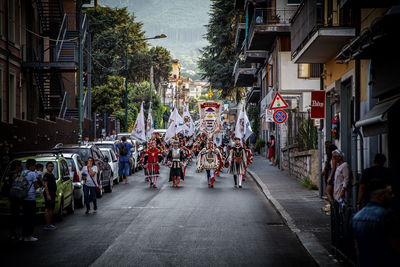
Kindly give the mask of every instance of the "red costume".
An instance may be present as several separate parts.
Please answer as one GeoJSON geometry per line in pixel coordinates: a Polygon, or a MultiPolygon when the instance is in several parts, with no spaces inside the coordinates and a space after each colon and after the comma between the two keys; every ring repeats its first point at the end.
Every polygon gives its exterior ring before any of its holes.
{"type": "Polygon", "coordinates": [[[247,148],[245,148],[246,155],[247,159],[247,163],[245,168],[245,172],[244,172],[242,180],[243,180],[244,182],[245,178],[247,172],[247,168],[253,161],[251,150],[247,148]]]}
{"type": "Polygon", "coordinates": [[[146,166],[145,171],[145,175],[147,175],[150,179],[150,187],[152,187],[156,188],[156,185],[157,179],[159,175],[159,163],[162,159],[161,152],[159,149],[155,148],[151,148],[146,151],[145,150],[144,165],[146,166]]]}

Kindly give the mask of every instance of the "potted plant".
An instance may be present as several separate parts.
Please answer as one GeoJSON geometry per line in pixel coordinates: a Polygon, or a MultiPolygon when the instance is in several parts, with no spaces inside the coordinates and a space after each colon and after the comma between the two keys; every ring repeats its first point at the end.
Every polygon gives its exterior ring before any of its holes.
{"type": "Polygon", "coordinates": [[[280,16],[276,14],[274,15],[272,15],[269,20],[269,23],[279,23],[280,21],[280,16]]]}

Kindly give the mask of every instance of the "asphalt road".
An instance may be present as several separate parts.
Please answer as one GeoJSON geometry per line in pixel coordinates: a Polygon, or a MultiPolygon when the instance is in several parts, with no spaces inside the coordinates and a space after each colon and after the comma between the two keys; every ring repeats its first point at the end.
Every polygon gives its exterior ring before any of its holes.
{"type": "Polygon", "coordinates": [[[205,172],[199,174],[194,172],[195,168],[194,163],[189,167],[185,181],[181,184],[181,188],[172,188],[167,178],[169,170],[163,166],[157,189],[150,189],[145,181],[142,171],[131,176],[129,184],[120,184],[114,187],[114,191],[99,200],[99,209],[97,214],[85,215],[84,209],[76,210],[75,214],[65,216],[64,220],[56,224],[58,230],[51,232],[44,232],[41,225],[37,226],[35,232],[40,241],[31,244],[21,243],[11,243],[5,240],[4,230],[1,231],[1,266],[159,266],[315,266],[314,262],[281,219],[250,178],[245,181],[242,189],[233,188],[233,177],[223,172],[217,180],[213,189],[207,187],[205,172]]]}

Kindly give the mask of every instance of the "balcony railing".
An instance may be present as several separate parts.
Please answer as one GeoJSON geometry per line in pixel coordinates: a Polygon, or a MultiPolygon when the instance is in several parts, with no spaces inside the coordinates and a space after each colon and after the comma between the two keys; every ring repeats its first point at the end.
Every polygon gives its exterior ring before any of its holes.
{"type": "Polygon", "coordinates": [[[348,15],[343,17],[338,17],[338,12],[330,9],[326,16],[327,19],[325,21],[325,10],[324,1],[318,0],[304,0],[296,12],[293,16],[291,23],[291,40],[292,54],[301,49],[303,44],[307,42],[310,37],[321,27],[350,27],[355,26],[351,18],[352,16],[346,14],[352,11],[347,7],[341,9],[339,13],[343,14],[341,13],[348,15]]]}
{"type": "Polygon", "coordinates": [[[261,25],[282,26],[289,26],[292,17],[296,11],[296,7],[292,7],[288,8],[284,8],[280,9],[272,8],[255,8],[254,11],[251,22],[248,36],[252,36],[257,25],[261,25]]]}

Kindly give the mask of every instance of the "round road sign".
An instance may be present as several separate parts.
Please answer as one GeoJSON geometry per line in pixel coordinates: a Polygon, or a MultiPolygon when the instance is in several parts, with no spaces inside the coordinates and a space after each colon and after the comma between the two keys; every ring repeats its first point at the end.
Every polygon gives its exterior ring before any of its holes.
{"type": "Polygon", "coordinates": [[[276,110],[273,115],[273,119],[276,123],[280,124],[284,123],[287,119],[287,113],[283,110],[276,110]]]}

